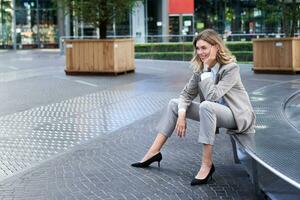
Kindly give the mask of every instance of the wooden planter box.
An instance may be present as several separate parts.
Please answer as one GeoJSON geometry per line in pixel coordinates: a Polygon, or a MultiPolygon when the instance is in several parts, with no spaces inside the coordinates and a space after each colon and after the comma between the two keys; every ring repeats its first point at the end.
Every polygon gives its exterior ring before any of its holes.
{"type": "Polygon", "coordinates": [[[274,73],[286,72],[295,73],[300,70],[300,37],[296,37],[292,38],[280,38],[258,39],[253,39],[253,56],[254,66],[253,70],[256,72],[276,72],[274,73]]]}
{"type": "Polygon", "coordinates": [[[130,72],[134,72],[135,68],[134,59],[134,39],[104,39],[106,40],[98,39],[85,39],[81,40],[65,40],[66,54],[66,67],[65,71],[67,75],[82,74],[115,74],[130,72]]]}

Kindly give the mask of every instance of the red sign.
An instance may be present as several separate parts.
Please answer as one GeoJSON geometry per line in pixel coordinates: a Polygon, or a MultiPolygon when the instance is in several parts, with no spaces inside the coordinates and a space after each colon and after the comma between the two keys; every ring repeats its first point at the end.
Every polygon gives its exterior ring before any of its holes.
{"type": "Polygon", "coordinates": [[[169,0],[169,14],[193,14],[194,12],[194,0],[169,0]]]}

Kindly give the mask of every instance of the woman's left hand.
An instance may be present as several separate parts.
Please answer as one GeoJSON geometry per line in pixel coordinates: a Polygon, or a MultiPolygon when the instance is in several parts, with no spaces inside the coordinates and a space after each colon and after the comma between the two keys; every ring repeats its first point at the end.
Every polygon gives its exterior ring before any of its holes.
{"type": "Polygon", "coordinates": [[[186,120],[185,116],[180,116],[180,114],[177,120],[176,127],[177,128],[175,128],[177,132],[177,135],[181,138],[185,136],[186,130],[186,120]]]}
{"type": "Polygon", "coordinates": [[[210,54],[207,59],[206,59],[202,62],[206,65],[207,65],[208,68],[210,68],[214,65],[216,61],[217,53],[219,49],[217,45],[214,45],[211,47],[210,54]]]}

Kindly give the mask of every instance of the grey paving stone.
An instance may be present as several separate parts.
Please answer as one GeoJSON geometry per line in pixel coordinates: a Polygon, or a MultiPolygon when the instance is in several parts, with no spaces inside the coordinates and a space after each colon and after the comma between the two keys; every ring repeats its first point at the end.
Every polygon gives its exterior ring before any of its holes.
{"type": "MultiPolygon", "coordinates": [[[[218,135],[214,149],[214,160],[216,167],[216,171],[213,182],[201,187],[190,187],[190,182],[196,173],[200,165],[201,147],[197,142],[197,134],[198,126],[196,122],[189,121],[187,137],[182,141],[173,136],[162,151],[164,157],[160,169],[154,165],[147,169],[132,169],[129,164],[140,159],[143,155],[155,136],[155,128],[163,108],[171,97],[176,96],[188,79],[190,74],[187,63],[151,61],[137,61],[137,68],[136,73],[117,77],[65,77],[62,70],[64,59],[55,52],[51,53],[25,51],[27,52],[6,53],[7,62],[21,68],[14,76],[5,69],[5,64],[0,63],[1,72],[8,77],[0,79],[0,92],[9,95],[0,100],[13,99],[0,107],[0,149],[2,174],[0,178],[11,177],[0,182],[0,199],[186,199],[254,199],[253,186],[242,166],[234,164],[229,136],[222,134],[218,135]],[[36,62],[25,62],[21,59],[24,54],[36,62]],[[95,87],[81,84],[83,80],[95,85],[95,87]],[[42,65],[47,64],[48,68],[41,70],[42,65]],[[47,95],[41,88],[48,88],[47,95]],[[31,95],[26,95],[24,91],[31,95]]],[[[291,79],[296,79],[300,76],[260,75],[253,75],[250,65],[241,65],[241,73],[246,87],[249,92],[263,86],[291,79]]]]}
{"type": "MultiPolygon", "coordinates": [[[[197,135],[190,130],[187,138],[181,141],[175,137],[170,140],[163,152],[164,158],[160,169],[154,166],[147,170],[130,168],[130,163],[136,161],[141,157],[155,135],[154,126],[157,122],[161,112],[158,113],[115,132],[110,135],[96,139],[87,145],[82,145],[73,151],[62,156],[57,159],[48,162],[26,174],[14,177],[15,181],[13,185],[10,185],[10,179],[6,184],[1,186],[6,188],[10,187],[13,190],[18,184],[23,185],[23,192],[21,186],[15,195],[22,194],[26,200],[25,191],[33,191],[37,185],[46,185],[39,194],[55,192],[54,198],[72,195],[81,196],[88,199],[98,195],[102,198],[121,199],[130,199],[131,197],[157,199],[156,197],[164,199],[170,197],[170,199],[197,199],[209,197],[209,199],[215,197],[220,199],[228,196],[225,190],[229,184],[225,183],[218,185],[218,181],[223,169],[218,170],[218,166],[225,162],[232,166],[232,160],[228,161],[217,155],[214,155],[217,170],[214,182],[203,187],[193,188],[189,186],[190,181],[197,171],[198,165],[194,163],[200,162],[201,149],[199,145],[196,141],[197,135]],[[179,148],[183,149],[174,157],[174,151],[179,148]],[[149,130],[146,135],[141,133],[145,130],[149,130]],[[186,152],[192,157],[185,156],[186,152]],[[136,145],[129,146],[129,142],[136,145]],[[191,160],[198,157],[198,161],[191,160]],[[108,177],[103,179],[104,175],[108,177]]],[[[229,138],[225,135],[220,135],[216,141],[216,147],[225,140],[229,144],[226,148],[231,149],[229,138]]],[[[247,177],[246,172],[237,174],[246,178],[243,182],[249,186],[248,191],[250,196],[253,189],[247,177]]],[[[233,174],[229,174],[229,181],[237,177],[233,170],[233,174]]],[[[234,166],[234,168],[241,168],[241,166],[234,166]]],[[[190,127],[196,127],[193,123],[190,127]]],[[[239,186],[244,183],[238,183],[239,186]]]]}

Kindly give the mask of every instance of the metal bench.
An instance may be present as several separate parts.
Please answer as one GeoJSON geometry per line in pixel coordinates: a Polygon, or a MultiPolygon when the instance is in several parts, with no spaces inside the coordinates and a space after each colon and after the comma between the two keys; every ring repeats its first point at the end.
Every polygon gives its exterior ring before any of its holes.
{"type": "MultiPolygon", "coordinates": [[[[231,140],[233,145],[235,162],[244,164],[244,165],[254,185],[258,199],[263,199],[267,197],[273,199],[300,199],[300,132],[287,115],[289,110],[294,109],[293,114],[294,119],[300,109],[300,105],[295,105],[289,106],[291,100],[300,97],[300,79],[292,81],[276,84],[266,87],[257,90],[250,95],[251,101],[257,116],[256,134],[245,134],[231,135],[231,140]]],[[[298,118],[300,119],[300,114],[298,118]]]]}

